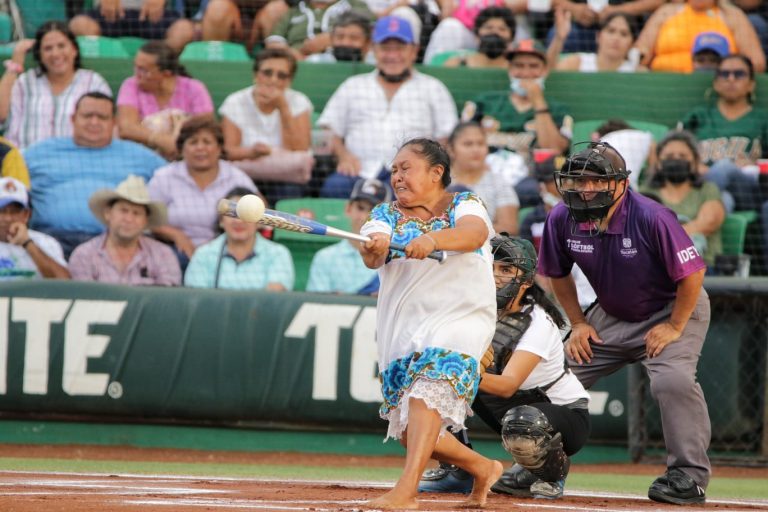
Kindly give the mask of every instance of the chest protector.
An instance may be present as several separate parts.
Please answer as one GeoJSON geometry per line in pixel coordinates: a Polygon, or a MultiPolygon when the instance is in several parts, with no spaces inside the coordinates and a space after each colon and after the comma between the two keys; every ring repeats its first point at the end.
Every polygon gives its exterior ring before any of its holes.
{"type": "Polygon", "coordinates": [[[500,376],[520,340],[531,324],[532,318],[533,305],[529,304],[524,307],[521,311],[507,315],[497,321],[496,328],[492,341],[492,345],[494,352],[494,366],[487,370],[500,376]]]}

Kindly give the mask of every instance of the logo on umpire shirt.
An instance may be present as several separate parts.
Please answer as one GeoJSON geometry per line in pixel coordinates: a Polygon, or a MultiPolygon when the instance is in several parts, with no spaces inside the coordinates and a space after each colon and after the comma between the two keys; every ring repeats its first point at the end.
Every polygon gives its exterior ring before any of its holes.
{"type": "Polygon", "coordinates": [[[567,239],[566,242],[567,245],[570,250],[575,253],[588,254],[593,254],[594,250],[594,246],[590,243],[585,243],[580,240],[567,239]]]}
{"type": "Polygon", "coordinates": [[[623,248],[620,251],[621,255],[627,258],[633,258],[638,253],[637,249],[632,247],[632,240],[629,238],[622,238],[622,244],[623,248]]]}

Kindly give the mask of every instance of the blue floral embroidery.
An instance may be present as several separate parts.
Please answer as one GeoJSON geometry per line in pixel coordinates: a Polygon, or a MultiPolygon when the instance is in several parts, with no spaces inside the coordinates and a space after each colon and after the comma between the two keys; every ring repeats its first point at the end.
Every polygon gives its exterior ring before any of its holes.
{"type": "MultiPolygon", "coordinates": [[[[448,228],[455,227],[455,210],[459,203],[467,201],[472,201],[483,204],[479,197],[471,192],[455,193],[449,207],[438,217],[434,217],[426,222],[417,218],[405,216],[393,203],[385,203],[377,205],[371,212],[368,220],[376,220],[389,225],[392,229],[392,242],[397,244],[406,245],[416,238],[426,233],[448,228]]],[[[402,251],[391,251],[391,259],[406,257],[402,251]]]]}
{"type": "Polygon", "coordinates": [[[379,413],[383,417],[398,406],[404,394],[418,377],[438,381],[445,381],[449,383],[458,397],[471,405],[476,395],[479,382],[478,362],[469,355],[437,347],[429,347],[422,352],[415,352],[391,362],[387,368],[380,375],[384,400],[379,413]]]}

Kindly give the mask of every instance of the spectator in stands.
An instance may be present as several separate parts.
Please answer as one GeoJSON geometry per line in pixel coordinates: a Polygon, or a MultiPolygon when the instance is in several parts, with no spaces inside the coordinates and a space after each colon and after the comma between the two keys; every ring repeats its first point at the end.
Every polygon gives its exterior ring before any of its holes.
{"type": "Polygon", "coordinates": [[[219,124],[209,116],[197,116],[189,119],[182,125],[177,141],[177,149],[183,160],[168,164],[158,169],[149,184],[149,192],[152,199],[166,205],[168,213],[168,223],[154,228],[154,233],[161,238],[172,243],[175,247],[183,269],[197,247],[213,239],[216,235],[216,204],[232,187],[242,187],[253,193],[257,191],[251,179],[242,171],[229,162],[222,160],[224,138],[219,124]]]}
{"type": "MultiPolygon", "coordinates": [[[[358,250],[359,242],[343,240],[317,252],[312,260],[306,290],[312,292],[377,295],[379,282],[377,271],[366,267],[358,250]]],[[[352,232],[359,233],[361,227],[366,222],[373,207],[380,203],[391,202],[391,189],[377,179],[369,179],[356,182],[345,209],[346,216],[350,219],[352,232]]]]}
{"type": "Polygon", "coordinates": [[[300,0],[296,5],[291,7],[280,19],[274,27],[270,36],[265,39],[265,47],[270,48],[288,48],[293,53],[297,60],[302,60],[310,55],[323,52],[331,45],[330,38],[330,31],[335,19],[342,14],[351,10],[373,18],[373,15],[364,0],[305,0],[300,0]]]}
{"type": "Polygon", "coordinates": [[[714,72],[720,64],[720,61],[730,53],[728,40],[722,35],[716,32],[705,32],[700,34],[696,37],[692,51],[692,64],[694,72],[701,71],[714,72]]]}
{"type": "Polygon", "coordinates": [[[204,41],[227,41],[244,42],[249,50],[271,33],[274,26],[289,9],[289,3],[298,3],[293,0],[286,2],[282,0],[211,0],[201,3],[201,16],[202,20],[199,27],[195,27],[191,21],[187,21],[187,30],[193,34],[197,33],[204,41]]]}
{"type": "Polygon", "coordinates": [[[510,149],[528,157],[534,147],[550,149],[558,154],[562,153],[569,147],[573,121],[562,104],[547,99],[544,94],[544,84],[547,74],[546,52],[540,44],[531,40],[524,40],[512,44],[506,53],[509,63],[510,91],[498,91],[482,93],[472,102],[467,103],[462,114],[462,120],[478,119],[488,135],[488,145],[510,149]]]}
{"type": "Polygon", "coordinates": [[[168,45],[179,52],[189,40],[182,25],[183,12],[177,12],[174,7],[177,3],[170,0],[93,0],[93,8],[75,16],[70,20],[69,27],[76,36],[137,37],[148,39],[165,39],[168,45]]]}
{"type": "Polygon", "coordinates": [[[768,5],[762,0],[733,0],[732,3],[744,11],[757,34],[762,46],[764,53],[768,53],[768,5]]]}
{"type": "Polygon", "coordinates": [[[367,16],[354,11],[348,11],[336,17],[330,35],[330,45],[325,52],[313,54],[307,57],[306,61],[317,63],[344,62],[359,62],[364,61],[370,64],[375,64],[374,55],[370,52],[371,44],[371,19],[367,16]]]}
{"type": "Polygon", "coordinates": [[[321,192],[321,196],[348,198],[356,180],[363,178],[377,178],[389,184],[389,171],[387,167],[394,155],[398,142],[419,135],[426,135],[445,142],[457,121],[455,103],[445,85],[435,78],[422,74],[414,69],[417,50],[411,27],[405,20],[391,16],[380,19],[375,25],[373,38],[377,69],[372,72],[346,79],[329,100],[317,124],[329,128],[333,134],[332,147],[338,160],[337,171],[325,179],[321,192]]]}
{"type": "Polygon", "coordinates": [[[123,82],[118,95],[118,125],[121,138],[135,141],[157,150],[165,157],[171,159],[177,156],[176,141],[181,125],[190,115],[213,114],[213,104],[207,89],[203,83],[188,76],[175,51],[162,41],[149,41],[140,48],[134,59],[134,76],[128,78],[123,82]]]}
{"type": "Polygon", "coordinates": [[[28,188],[30,184],[28,169],[19,149],[15,147],[12,143],[3,137],[0,137],[0,177],[8,177],[16,179],[24,184],[28,188]]]}
{"type": "Polygon", "coordinates": [[[553,63],[555,70],[589,72],[607,71],[630,72],[643,71],[648,69],[639,65],[639,55],[637,50],[632,51],[632,47],[637,35],[633,17],[621,12],[616,12],[606,18],[600,25],[597,34],[597,48],[595,53],[582,52],[570,54],[561,58],[561,52],[565,41],[572,28],[571,14],[563,9],[558,9],[555,14],[555,32],[548,49],[548,62],[553,63]]]}
{"type": "Polygon", "coordinates": [[[31,213],[27,189],[21,181],[11,177],[1,177],[0,182],[0,281],[5,281],[42,278],[61,278],[65,279],[70,277],[61,246],[53,237],[28,228],[28,223],[31,213]]]}
{"type": "Polygon", "coordinates": [[[725,218],[725,211],[717,186],[712,183],[703,181],[699,173],[699,155],[696,138],[689,132],[683,131],[673,131],[659,142],[656,150],[657,166],[646,188],[642,188],[640,192],[650,192],[656,194],[664,205],[676,213],[683,227],[710,268],[714,267],[715,257],[722,252],[720,228],[725,218]]]}
{"type": "Polygon", "coordinates": [[[75,105],[75,111],[71,119],[73,126],[71,137],[50,138],[35,144],[22,151],[29,170],[33,208],[31,226],[52,236],[60,242],[67,257],[76,246],[103,231],[103,226],[91,213],[87,206],[91,194],[98,189],[115,187],[131,173],[149,179],[155,170],[166,162],[158,156],[141,145],[128,141],[113,139],[115,124],[115,104],[112,98],[100,92],[90,92],[83,95],[75,105]]]}
{"type": "Polygon", "coordinates": [[[4,135],[21,149],[51,137],[70,137],[72,133],[71,119],[77,101],[86,92],[97,91],[111,97],[110,87],[101,75],[93,71],[81,69],[80,54],[76,38],[63,22],[51,21],[45,23],[38,29],[34,40],[22,40],[15,46],[12,58],[5,62],[6,71],[0,82],[0,122],[7,119],[8,125],[4,135]],[[31,48],[36,68],[24,72],[24,62],[27,51],[31,48]]]}
{"type": "MultiPolygon", "coordinates": [[[[443,65],[447,67],[495,68],[507,69],[508,64],[504,54],[507,47],[515,39],[516,25],[513,11],[505,7],[490,6],[480,11],[474,21],[474,26],[472,32],[460,22],[456,23],[457,28],[469,33],[461,39],[472,42],[465,48],[469,50],[478,50],[466,55],[459,55],[449,58],[443,65]]],[[[446,18],[441,23],[433,36],[439,35],[440,27],[456,18],[446,18]]]]}
{"type": "MultiPolygon", "coordinates": [[[[261,236],[257,230],[258,226],[233,217],[219,216],[218,225],[223,233],[212,241],[200,247],[193,256],[186,271],[184,282],[186,286],[202,288],[245,289],[264,289],[272,291],[291,291],[294,283],[294,272],[293,261],[289,250],[285,247],[261,236]]],[[[235,187],[226,194],[225,198],[236,201],[253,191],[249,188],[235,187]]],[[[210,212],[216,214],[216,210],[214,206],[210,212]]]]}
{"type": "Polygon", "coordinates": [[[489,151],[484,131],[478,123],[470,121],[457,124],[448,140],[448,153],[451,158],[451,171],[452,185],[464,186],[477,194],[482,200],[493,223],[493,227],[496,232],[505,232],[516,235],[519,231],[518,214],[520,204],[512,183],[501,172],[494,172],[487,162],[489,151]]]}
{"type": "Polygon", "coordinates": [[[754,104],[755,72],[752,61],[743,55],[731,55],[721,60],[712,83],[712,89],[716,94],[716,102],[696,107],[683,118],[682,127],[694,134],[699,141],[700,161],[710,168],[704,175],[707,180],[715,183],[724,194],[727,210],[760,210],[762,199],[756,186],[756,163],[758,159],[765,158],[768,151],[768,111],[754,104]]]}
{"type": "Polygon", "coordinates": [[[167,245],[144,235],[145,229],[166,224],[166,207],[161,203],[151,201],[144,178],[130,175],[114,189],[101,189],[92,194],[88,203],[93,215],[106,226],[106,232],[78,246],[72,253],[69,262],[73,280],[94,281],[113,284],[177,286],[181,284],[181,270],[173,250],[167,245]]]}
{"type": "Polygon", "coordinates": [[[696,37],[703,32],[717,32],[728,40],[730,53],[740,52],[749,58],[756,72],[762,73],[766,68],[766,60],[757,35],[744,12],[730,3],[713,0],[688,0],[684,3],[669,3],[662,6],[648,19],[636,42],[636,46],[642,54],[641,63],[656,71],[691,72],[693,68],[691,56],[696,37]]]}
{"type": "Polygon", "coordinates": [[[221,126],[224,137],[224,148],[228,158],[252,178],[260,182],[260,190],[272,200],[289,197],[302,197],[303,187],[310,179],[314,160],[310,152],[312,104],[305,94],[289,88],[298,67],[293,56],[287,49],[267,48],[259,53],[254,62],[254,85],[231,94],[224,101],[219,110],[222,120],[221,126]]]}
{"type": "Polygon", "coordinates": [[[593,53],[597,52],[597,35],[600,25],[617,12],[622,12],[633,17],[635,25],[641,25],[644,19],[660,6],[664,4],[664,0],[613,0],[609,2],[593,2],[586,0],[552,0],[552,10],[544,13],[534,12],[529,12],[528,16],[534,26],[534,35],[539,38],[542,26],[548,32],[546,38],[549,45],[555,36],[556,28],[552,17],[559,9],[569,13],[572,20],[572,27],[565,41],[561,51],[568,53],[577,53],[582,52],[593,53]]]}

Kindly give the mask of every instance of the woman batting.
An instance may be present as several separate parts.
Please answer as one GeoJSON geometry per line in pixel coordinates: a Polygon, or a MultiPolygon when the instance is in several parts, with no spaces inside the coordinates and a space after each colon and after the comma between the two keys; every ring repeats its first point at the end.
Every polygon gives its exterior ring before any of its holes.
{"type": "Polygon", "coordinates": [[[387,437],[399,439],[406,448],[406,461],[402,475],[392,490],[367,504],[372,507],[386,509],[418,509],[417,490],[421,474],[431,457],[457,465],[473,475],[475,483],[466,506],[483,506],[490,488],[503,472],[501,463],[485,458],[460,443],[445,431],[462,429],[477,391],[480,375],[479,362],[489,345],[494,332],[496,317],[495,290],[489,241],[493,235],[492,224],[480,200],[472,193],[448,193],[445,189],[450,183],[450,166],[448,154],[437,142],[429,139],[412,139],[402,146],[393,160],[391,181],[397,201],[376,206],[360,232],[373,240],[362,245],[360,250],[367,267],[379,269],[381,286],[378,298],[377,331],[380,376],[384,401],[379,414],[390,422],[387,437]],[[434,250],[451,250],[451,257],[442,265],[424,258],[434,250]],[[390,252],[390,241],[406,245],[404,253],[390,252]]]}

